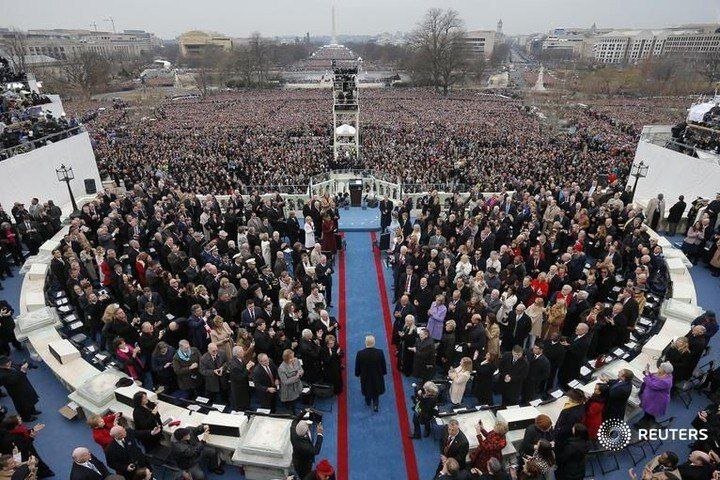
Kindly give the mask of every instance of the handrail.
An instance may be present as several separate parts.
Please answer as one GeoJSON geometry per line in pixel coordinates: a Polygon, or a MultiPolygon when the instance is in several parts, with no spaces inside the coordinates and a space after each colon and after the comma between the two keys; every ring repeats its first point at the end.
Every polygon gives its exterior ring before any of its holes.
{"type": "Polygon", "coordinates": [[[22,153],[26,153],[46,145],[44,144],[49,141],[61,137],[64,139],[82,132],[86,130],[83,125],[78,125],[49,135],[28,141],[15,146],[6,148],[0,151],[0,160],[7,159],[15,155],[22,153]],[[42,146],[37,144],[43,142],[42,146]]]}

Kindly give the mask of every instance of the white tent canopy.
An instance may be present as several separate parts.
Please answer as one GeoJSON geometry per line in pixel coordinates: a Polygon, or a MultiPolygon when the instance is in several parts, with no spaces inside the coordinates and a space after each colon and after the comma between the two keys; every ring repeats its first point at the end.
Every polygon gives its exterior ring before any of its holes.
{"type": "Polygon", "coordinates": [[[717,102],[705,102],[691,106],[687,117],[687,121],[690,122],[700,123],[703,122],[704,117],[711,109],[717,105],[717,102]]]}
{"type": "Polygon", "coordinates": [[[336,135],[341,136],[350,137],[355,136],[356,132],[356,128],[350,125],[346,124],[343,124],[336,128],[336,135]]]}

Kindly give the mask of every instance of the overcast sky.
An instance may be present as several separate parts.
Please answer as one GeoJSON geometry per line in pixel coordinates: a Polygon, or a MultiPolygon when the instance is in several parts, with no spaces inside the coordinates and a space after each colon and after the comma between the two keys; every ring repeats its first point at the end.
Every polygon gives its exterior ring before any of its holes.
{"type": "MultiPolygon", "coordinates": [[[[88,28],[95,21],[100,29],[110,30],[110,23],[103,20],[112,17],[117,29],[145,29],[165,38],[172,38],[189,29],[213,30],[233,36],[245,36],[256,30],[267,36],[280,35],[330,35],[330,0],[31,0],[0,0],[0,26],[22,28],[88,28]]],[[[451,7],[460,11],[468,29],[494,29],[498,19],[503,18],[505,32],[509,34],[543,32],[551,28],[567,26],[589,26],[594,22],[600,27],[659,27],[690,23],[720,22],[720,0],[337,0],[339,34],[370,34],[410,30],[429,7],[451,7]]]]}

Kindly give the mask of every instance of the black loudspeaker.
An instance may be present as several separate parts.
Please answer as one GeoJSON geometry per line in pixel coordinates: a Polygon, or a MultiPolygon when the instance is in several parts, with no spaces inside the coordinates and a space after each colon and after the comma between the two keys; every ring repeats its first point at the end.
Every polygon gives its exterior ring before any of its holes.
{"type": "Polygon", "coordinates": [[[96,182],[94,179],[84,179],[86,195],[87,194],[93,194],[97,193],[97,189],[96,182]]]}

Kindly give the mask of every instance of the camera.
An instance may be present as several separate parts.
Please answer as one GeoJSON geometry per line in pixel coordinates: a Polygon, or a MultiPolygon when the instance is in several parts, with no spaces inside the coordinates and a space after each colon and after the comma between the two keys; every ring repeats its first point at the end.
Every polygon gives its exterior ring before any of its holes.
{"type": "Polygon", "coordinates": [[[314,423],[318,423],[322,421],[323,415],[320,411],[310,408],[307,409],[308,416],[308,420],[314,423]]]}

